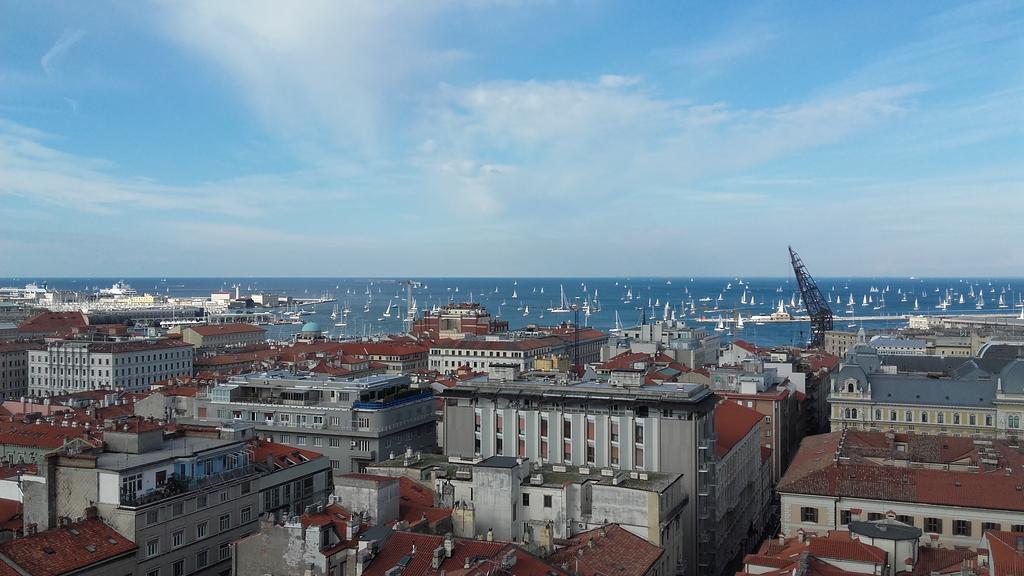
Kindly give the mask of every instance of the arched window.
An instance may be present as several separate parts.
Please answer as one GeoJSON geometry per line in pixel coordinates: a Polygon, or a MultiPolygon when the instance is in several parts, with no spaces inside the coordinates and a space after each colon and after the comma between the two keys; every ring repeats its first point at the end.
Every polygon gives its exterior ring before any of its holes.
{"type": "Polygon", "coordinates": [[[1020,428],[1020,415],[1009,415],[1008,418],[1008,428],[1015,429],[1020,428]]]}
{"type": "Polygon", "coordinates": [[[954,411],[953,416],[953,424],[958,426],[961,422],[960,417],[960,413],[954,411]]]}
{"type": "Polygon", "coordinates": [[[847,383],[847,392],[852,394],[855,390],[854,384],[852,381],[847,383]]]}
{"type": "Polygon", "coordinates": [[[881,410],[877,409],[874,412],[874,418],[877,422],[878,421],[882,419],[881,413],[881,410]]]}
{"type": "Polygon", "coordinates": [[[927,423],[928,421],[928,413],[924,411],[922,411],[921,416],[921,422],[923,423],[927,423]]]}
{"type": "Polygon", "coordinates": [[[846,408],[844,412],[844,416],[846,419],[850,419],[851,417],[851,410],[848,408],[846,408]]]}
{"type": "Polygon", "coordinates": [[[944,424],[944,414],[943,412],[939,412],[938,414],[937,412],[937,418],[936,420],[938,424],[944,424]]]}
{"type": "Polygon", "coordinates": [[[855,408],[853,408],[851,412],[852,414],[852,419],[856,419],[858,418],[857,409],[855,408]]]}
{"type": "Polygon", "coordinates": [[[905,412],[905,421],[908,422],[912,422],[912,411],[908,410],[906,411],[905,412]]]}

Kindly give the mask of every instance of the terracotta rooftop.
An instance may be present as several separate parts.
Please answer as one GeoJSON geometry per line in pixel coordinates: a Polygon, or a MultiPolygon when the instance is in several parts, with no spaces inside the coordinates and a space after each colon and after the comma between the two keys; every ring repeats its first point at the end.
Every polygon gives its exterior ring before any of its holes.
{"type": "Polygon", "coordinates": [[[417,344],[409,343],[387,342],[351,342],[347,343],[342,343],[342,350],[346,354],[365,356],[403,356],[424,355],[429,352],[429,348],[417,344]]]}
{"type": "Polygon", "coordinates": [[[607,574],[614,574],[618,576],[643,576],[653,567],[664,553],[664,549],[651,543],[616,524],[610,524],[603,527],[583,532],[565,542],[565,547],[558,549],[547,559],[551,563],[569,570],[579,576],[603,576],[607,574]]]}
{"type": "Polygon", "coordinates": [[[81,329],[87,326],[88,322],[85,316],[81,311],[65,312],[57,312],[43,311],[27,319],[17,326],[17,332],[24,334],[47,334],[70,333],[72,329],[77,328],[81,329]]]}
{"type": "Polygon", "coordinates": [[[482,576],[497,573],[514,576],[568,576],[566,572],[547,563],[513,544],[455,538],[452,556],[443,560],[438,570],[431,569],[432,551],[443,545],[443,536],[398,531],[391,534],[368,566],[363,570],[363,576],[384,576],[387,571],[401,563],[405,565],[401,573],[404,576],[418,576],[443,572],[463,576],[482,576]],[[515,556],[516,562],[505,570],[495,570],[509,553],[515,556]],[[470,569],[464,569],[465,564],[471,560],[470,569]]]}
{"type": "Polygon", "coordinates": [[[70,573],[88,566],[135,552],[138,546],[98,519],[88,519],[68,526],[55,528],[9,542],[0,545],[0,553],[32,576],[57,576],[70,573]]]}
{"type": "Polygon", "coordinates": [[[792,537],[781,542],[774,539],[766,540],[757,552],[744,556],[744,570],[737,574],[770,574],[774,576],[788,575],[795,572],[821,576],[845,576],[864,573],[859,571],[846,571],[832,562],[844,563],[849,562],[876,564],[880,567],[886,563],[887,555],[884,550],[851,537],[850,533],[845,531],[831,531],[825,536],[792,537]],[[806,573],[798,568],[802,565],[807,567],[806,573]]]}
{"type": "Polygon", "coordinates": [[[752,430],[760,423],[764,416],[754,409],[739,405],[735,401],[723,400],[716,406],[714,416],[714,426],[717,437],[715,445],[715,452],[718,457],[723,457],[729,452],[752,430]]]}
{"type": "Polygon", "coordinates": [[[324,458],[323,454],[309,450],[300,449],[288,445],[276,443],[264,440],[257,440],[251,443],[253,450],[253,461],[259,465],[267,465],[267,463],[272,462],[275,470],[289,468],[319,458],[324,458]]]}
{"type": "Polygon", "coordinates": [[[265,329],[256,325],[241,323],[230,323],[226,324],[215,324],[207,325],[187,326],[185,329],[191,330],[200,335],[205,337],[210,336],[251,333],[266,333],[265,329]]]}
{"type": "Polygon", "coordinates": [[[399,512],[399,520],[407,522],[409,530],[425,521],[428,525],[433,525],[445,518],[450,517],[452,513],[452,509],[434,507],[434,492],[409,478],[403,476],[398,478],[400,495],[399,512]]]}
{"type": "Polygon", "coordinates": [[[988,531],[982,539],[982,544],[988,548],[992,576],[1024,576],[1024,532],[988,531]]]}
{"type": "Polygon", "coordinates": [[[971,455],[962,453],[955,438],[912,435],[902,437],[907,443],[902,451],[887,444],[897,442],[902,438],[879,432],[861,432],[851,433],[835,432],[806,438],[778,486],[779,493],[793,493],[975,508],[1024,511],[1024,474],[1019,463],[1024,456],[1001,441],[994,441],[992,446],[999,466],[989,471],[968,471],[965,466],[971,463],[971,455]],[[954,469],[913,468],[906,465],[908,461],[951,465],[954,469]],[[904,465],[885,464],[889,458],[903,459],[904,465]]]}

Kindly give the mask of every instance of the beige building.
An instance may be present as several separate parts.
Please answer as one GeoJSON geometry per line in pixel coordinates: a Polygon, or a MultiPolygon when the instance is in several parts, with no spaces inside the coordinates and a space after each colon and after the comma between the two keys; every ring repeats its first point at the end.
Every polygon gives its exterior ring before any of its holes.
{"type": "Polygon", "coordinates": [[[233,324],[218,324],[191,326],[186,326],[181,329],[182,340],[201,350],[215,350],[264,343],[266,330],[261,327],[250,324],[237,323],[233,324]]]}
{"type": "Polygon", "coordinates": [[[781,503],[780,517],[781,533],[790,538],[799,533],[825,535],[831,530],[847,529],[851,522],[890,519],[924,530],[925,539],[945,548],[976,546],[981,535],[988,530],[1024,531],[1024,470],[1019,446],[1003,440],[981,440],[908,434],[861,432],[848,430],[806,438],[789,470],[777,488],[781,503]]]}
{"type": "Polygon", "coordinates": [[[832,429],[845,429],[903,432],[975,437],[1019,437],[1024,431],[1024,359],[1013,359],[993,373],[980,366],[986,363],[984,359],[967,360],[947,373],[925,372],[898,372],[895,365],[885,365],[873,347],[859,343],[849,351],[840,368],[832,377],[830,397],[832,429]]]}

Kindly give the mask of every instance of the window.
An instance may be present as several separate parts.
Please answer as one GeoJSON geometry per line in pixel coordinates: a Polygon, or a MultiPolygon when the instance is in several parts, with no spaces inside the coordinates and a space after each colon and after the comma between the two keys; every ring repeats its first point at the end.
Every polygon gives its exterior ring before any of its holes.
{"type": "Polygon", "coordinates": [[[921,414],[921,422],[923,423],[927,423],[928,421],[928,412],[922,411],[921,414]]]}
{"type": "Polygon", "coordinates": [[[982,527],[983,534],[989,530],[1000,531],[1001,529],[1001,524],[992,522],[983,522],[981,527],[982,527]]]}
{"type": "Polygon", "coordinates": [[[840,510],[840,524],[845,525],[849,524],[852,519],[852,512],[849,510],[840,510]]]}
{"type": "Polygon", "coordinates": [[[993,418],[994,417],[990,414],[986,414],[985,417],[985,426],[992,426],[993,418]]]}
{"type": "Polygon", "coordinates": [[[132,496],[137,492],[142,489],[142,474],[133,474],[135,475],[126,476],[121,478],[121,490],[122,494],[126,494],[132,496]]]}
{"type": "Polygon", "coordinates": [[[975,414],[969,414],[969,425],[973,426],[976,425],[977,421],[976,416],[975,414]]]}
{"type": "Polygon", "coordinates": [[[224,560],[230,558],[231,555],[230,550],[230,542],[222,542],[219,547],[219,559],[224,560]]]}
{"type": "Polygon", "coordinates": [[[172,534],[172,547],[175,548],[182,546],[184,543],[184,529],[176,531],[172,534]]]}
{"type": "Polygon", "coordinates": [[[201,568],[206,566],[208,562],[208,549],[204,549],[197,553],[196,558],[196,565],[197,569],[201,568]]]}
{"type": "Polygon", "coordinates": [[[318,436],[314,437],[313,438],[313,446],[316,447],[322,447],[323,445],[323,438],[318,436]]]}
{"type": "Polygon", "coordinates": [[[540,433],[542,437],[548,436],[548,421],[547,417],[542,417],[540,424],[540,433]]]}
{"type": "Polygon", "coordinates": [[[147,576],[160,576],[160,570],[158,567],[147,572],[147,576]]]}
{"type": "Polygon", "coordinates": [[[890,410],[890,412],[889,417],[890,421],[896,421],[897,419],[897,412],[894,410],[890,410]]]}
{"type": "Polygon", "coordinates": [[[159,554],[159,538],[155,538],[147,541],[146,546],[146,550],[147,558],[151,558],[159,554]]]}
{"type": "Polygon", "coordinates": [[[961,423],[960,414],[959,412],[954,412],[953,415],[953,423],[954,425],[958,425],[961,423]]]}
{"type": "Polygon", "coordinates": [[[241,515],[240,522],[245,523],[251,521],[252,513],[252,507],[246,507],[241,510],[241,515]]]}
{"type": "Polygon", "coordinates": [[[913,416],[912,411],[908,410],[906,412],[905,410],[904,420],[907,422],[912,422],[913,420],[913,416]]]}
{"type": "Polygon", "coordinates": [[[880,513],[869,513],[868,516],[868,520],[871,521],[875,521],[882,520],[885,516],[884,514],[880,513]]]}
{"type": "Polygon", "coordinates": [[[877,409],[874,412],[874,418],[876,421],[882,419],[882,414],[881,410],[877,409]]]}
{"type": "Polygon", "coordinates": [[[818,523],[818,509],[813,507],[801,507],[801,522],[818,523]]]}
{"type": "Polygon", "coordinates": [[[1013,429],[1020,429],[1020,415],[1008,415],[1007,422],[1008,428],[1013,429]]]}
{"type": "Polygon", "coordinates": [[[636,443],[642,443],[644,440],[644,426],[641,424],[636,424],[634,428],[634,439],[636,443]]]}
{"type": "Polygon", "coordinates": [[[336,470],[341,468],[341,462],[338,460],[330,460],[330,462],[331,468],[336,470]]]}
{"type": "Polygon", "coordinates": [[[529,493],[523,493],[522,496],[522,505],[528,507],[529,505],[529,493]]]}
{"type": "Polygon", "coordinates": [[[247,494],[251,493],[251,483],[250,481],[246,481],[241,484],[241,493],[243,494],[247,494]]]}
{"type": "Polygon", "coordinates": [[[897,521],[906,524],[910,526],[914,526],[914,517],[907,515],[897,515],[896,518],[897,521]]]}
{"type": "Polygon", "coordinates": [[[544,495],[543,500],[543,507],[546,508],[551,508],[552,506],[552,496],[550,495],[544,495]]]}
{"type": "Polygon", "coordinates": [[[205,521],[200,523],[196,525],[196,538],[198,539],[205,538],[208,534],[208,523],[209,522],[205,521]]]}
{"type": "Polygon", "coordinates": [[[971,522],[966,520],[954,520],[953,527],[953,534],[959,536],[971,536],[971,522]]]}
{"type": "Polygon", "coordinates": [[[306,440],[307,440],[306,436],[302,435],[298,435],[296,441],[297,439],[296,444],[300,446],[302,446],[306,445],[306,440]]]}
{"type": "Polygon", "coordinates": [[[207,507],[207,494],[200,494],[197,498],[197,509],[202,509],[207,507]]]}
{"type": "Polygon", "coordinates": [[[1011,527],[1011,531],[1016,532],[1024,532],[1024,524],[1013,524],[1011,527]]]}
{"type": "Polygon", "coordinates": [[[610,427],[610,438],[612,442],[619,442],[619,423],[616,421],[612,421],[610,427]]]}
{"type": "Polygon", "coordinates": [[[336,448],[340,447],[340,438],[335,437],[331,437],[330,439],[329,437],[329,447],[336,448]]]}
{"type": "Polygon", "coordinates": [[[925,518],[925,532],[932,533],[942,533],[942,519],[928,517],[930,518],[925,518]]]}
{"type": "Polygon", "coordinates": [[[220,502],[225,502],[228,500],[228,496],[229,496],[228,490],[222,490],[219,494],[219,498],[220,502]]]}
{"type": "Polygon", "coordinates": [[[225,514],[220,516],[219,521],[219,530],[222,532],[229,530],[231,525],[231,519],[230,514],[225,514]]]}
{"type": "Polygon", "coordinates": [[[147,526],[151,526],[159,522],[159,509],[154,509],[147,512],[146,521],[147,526]]]}
{"type": "Polygon", "coordinates": [[[572,439],[572,424],[570,419],[566,418],[563,423],[563,439],[572,439]]]}
{"type": "Polygon", "coordinates": [[[184,570],[184,559],[179,559],[172,564],[172,576],[184,576],[185,571],[184,570]]]}

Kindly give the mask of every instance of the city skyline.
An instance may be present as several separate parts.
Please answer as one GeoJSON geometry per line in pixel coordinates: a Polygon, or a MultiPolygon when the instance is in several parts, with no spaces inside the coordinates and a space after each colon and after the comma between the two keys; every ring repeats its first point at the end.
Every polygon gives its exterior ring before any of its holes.
{"type": "Polygon", "coordinates": [[[786,277],[785,245],[794,244],[817,277],[1014,277],[1024,190],[1024,145],[1023,8],[1009,2],[727,7],[662,3],[455,2],[440,4],[304,4],[300,12],[278,4],[51,5],[3,3],[7,23],[0,30],[0,268],[5,276],[38,277],[369,277],[682,277],[786,277]]]}

